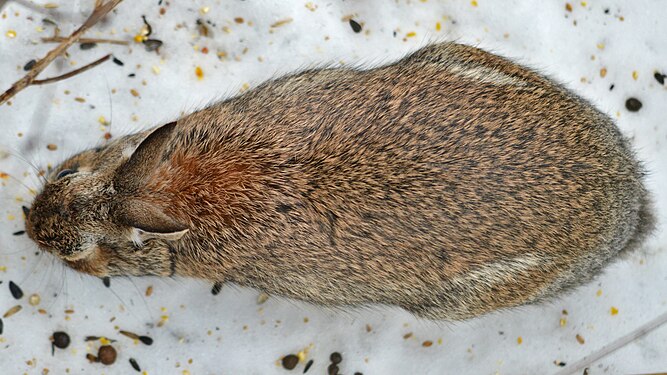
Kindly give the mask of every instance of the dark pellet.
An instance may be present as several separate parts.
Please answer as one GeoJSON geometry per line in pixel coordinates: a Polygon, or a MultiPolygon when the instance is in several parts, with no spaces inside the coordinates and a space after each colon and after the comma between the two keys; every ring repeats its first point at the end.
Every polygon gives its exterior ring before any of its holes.
{"type": "Polygon", "coordinates": [[[164,44],[161,40],[153,39],[148,39],[143,42],[143,43],[145,47],[146,51],[151,52],[156,50],[164,44]]]}
{"type": "Polygon", "coordinates": [[[88,359],[90,363],[94,363],[99,361],[97,357],[94,355],[90,353],[87,353],[86,355],[86,359],[88,359]]]}
{"type": "Polygon", "coordinates": [[[34,58],[24,65],[24,71],[28,71],[32,69],[36,64],[36,60],[34,58]]]}
{"type": "Polygon", "coordinates": [[[359,23],[352,19],[351,20],[350,18],[349,23],[352,29],[355,33],[358,33],[362,31],[362,27],[359,23]]]}
{"type": "Polygon", "coordinates": [[[129,76],[128,77],[132,78],[136,77],[136,74],[135,73],[131,73],[127,75],[129,76]]]}
{"type": "Polygon", "coordinates": [[[665,77],[667,77],[667,75],[657,72],[654,74],[654,78],[662,85],[663,85],[665,81],[665,77]]]}
{"type": "Polygon", "coordinates": [[[310,369],[314,362],[315,361],[311,359],[311,360],[308,361],[305,366],[303,372],[305,374],[310,369]]]}
{"type": "Polygon", "coordinates": [[[359,372],[355,372],[354,375],[363,375],[363,373],[359,372]]]}
{"type": "Polygon", "coordinates": [[[139,336],[139,339],[143,344],[148,345],[152,345],[153,341],[154,340],[150,337],[146,336],[139,336]]]}
{"type": "Polygon", "coordinates": [[[294,369],[298,363],[299,360],[297,356],[293,354],[292,354],[285,356],[282,360],[282,365],[285,369],[290,370],[294,369]]]}
{"type": "Polygon", "coordinates": [[[342,355],[338,352],[332,352],[330,356],[330,361],[334,364],[338,364],[342,362],[342,355]]]}
{"type": "Polygon", "coordinates": [[[58,348],[63,349],[67,348],[69,346],[70,342],[70,338],[68,334],[64,332],[60,331],[58,331],[53,333],[52,338],[53,336],[53,345],[58,348]]]}
{"type": "Polygon", "coordinates": [[[137,372],[141,372],[141,369],[137,362],[134,358],[130,358],[129,361],[129,362],[133,369],[137,371],[137,372]]]}
{"type": "Polygon", "coordinates": [[[100,339],[102,337],[96,336],[86,336],[84,340],[85,341],[96,341],[100,339]]]}
{"type": "Polygon", "coordinates": [[[327,369],[327,374],[330,375],[338,375],[339,373],[339,368],[335,363],[334,365],[333,363],[329,365],[327,369]]]}
{"type": "Polygon", "coordinates": [[[213,286],[211,291],[213,295],[218,295],[220,292],[222,288],[222,283],[215,283],[213,286]]]}
{"type": "Polygon", "coordinates": [[[124,64],[123,62],[115,57],[113,57],[112,60],[114,63],[120,66],[123,66],[124,64]]]}
{"type": "Polygon", "coordinates": [[[9,284],[9,288],[12,295],[15,299],[20,299],[22,298],[24,294],[20,287],[17,285],[12,281],[10,281],[9,284]]]}
{"type": "Polygon", "coordinates": [[[108,277],[103,277],[102,280],[105,287],[109,288],[110,286],[110,277],[106,276],[108,277]]]}
{"type": "Polygon", "coordinates": [[[2,319],[0,317],[0,335],[2,335],[4,326],[2,319]]]}
{"type": "Polygon", "coordinates": [[[613,84],[611,84],[609,88],[610,92],[611,91],[614,89],[615,85],[613,84]]]}
{"type": "Polygon", "coordinates": [[[114,363],[116,359],[117,355],[116,351],[112,346],[108,345],[104,345],[99,348],[98,353],[98,357],[100,362],[105,365],[110,365],[114,363]]]}
{"type": "Polygon", "coordinates": [[[80,45],[80,49],[83,50],[89,50],[96,47],[97,45],[98,44],[91,42],[87,42],[89,43],[81,43],[80,45]]]}
{"type": "Polygon", "coordinates": [[[628,110],[632,112],[636,112],[640,110],[642,108],[642,104],[638,99],[634,98],[629,98],[628,100],[627,98],[625,105],[628,110]]]}
{"type": "Polygon", "coordinates": [[[21,231],[17,231],[12,234],[15,236],[24,235],[26,233],[25,230],[19,230],[21,231]]]}

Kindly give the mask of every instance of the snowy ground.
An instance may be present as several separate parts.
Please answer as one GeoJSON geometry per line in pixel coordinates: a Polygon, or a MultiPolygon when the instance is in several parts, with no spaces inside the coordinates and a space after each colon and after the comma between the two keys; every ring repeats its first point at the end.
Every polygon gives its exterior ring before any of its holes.
{"type": "MultiPolygon", "coordinates": [[[[486,48],[542,70],[590,100],[617,120],[622,131],[632,137],[640,155],[652,172],[648,180],[662,224],[667,210],[667,125],[665,121],[667,89],[654,78],[655,71],[667,73],[665,2],[619,0],[576,2],[547,1],[386,1],[163,1],[122,2],[117,11],[91,30],[86,37],[128,40],[131,46],[98,45],[92,49],[71,48],[67,59],[58,59],[41,77],[56,75],[81,66],[110,52],[125,64],[121,66],[108,62],[86,73],[57,84],[28,88],[0,109],[0,284],[0,314],[18,304],[24,309],[4,320],[4,331],[0,337],[0,373],[7,374],[66,374],[135,374],[127,360],[132,357],[149,374],[288,374],[278,363],[283,355],[304,351],[305,358],[293,372],[301,373],[307,360],[315,360],[308,373],[324,374],[332,351],[343,353],[342,374],[511,374],[584,373],[580,360],[595,355],[667,310],[667,233],[663,226],[643,250],[612,266],[595,282],[549,304],[495,314],[464,323],[434,323],[415,319],[403,311],[375,308],[351,311],[331,311],[275,298],[258,305],[256,291],[226,286],[218,296],[211,295],[211,285],[193,280],[145,279],[113,279],[108,289],[98,280],[73,273],[49,257],[41,255],[27,237],[11,235],[23,228],[21,205],[28,203],[39,181],[25,159],[43,167],[100,142],[107,131],[117,136],[162,123],[219,98],[228,97],[282,73],[320,64],[375,64],[391,61],[434,40],[457,40],[486,48]],[[96,353],[100,341],[83,342],[90,335],[114,338],[119,360],[109,367],[87,362],[85,353],[96,353]],[[157,55],[133,41],[143,26],[142,14],[153,27],[153,37],[165,42],[157,55]],[[49,336],[58,329],[69,333],[73,344],[52,356],[49,336]],[[118,334],[119,328],[150,336],[156,341],[149,347],[118,334]],[[639,98],[644,105],[638,113],[629,113],[623,105],[630,95],[639,98]],[[22,288],[26,296],[16,301],[6,288],[11,279],[22,288]],[[351,17],[363,26],[362,32],[355,34],[347,21],[351,17]],[[33,292],[42,298],[37,306],[28,303],[33,292]],[[202,80],[194,73],[199,66],[204,74],[202,80]],[[196,25],[199,18],[208,30],[196,25]]],[[[51,35],[54,27],[41,19],[53,19],[66,35],[86,18],[94,1],[53,1],[60,7],[46,9],[29,1],[0,1],[0,92],[25,73],[22,66],[53,47],[38,40],[51,35]]],[[[645,373],[667,371],[667,329],[666,325],[589,365],[588,374],[645,373]]]]}

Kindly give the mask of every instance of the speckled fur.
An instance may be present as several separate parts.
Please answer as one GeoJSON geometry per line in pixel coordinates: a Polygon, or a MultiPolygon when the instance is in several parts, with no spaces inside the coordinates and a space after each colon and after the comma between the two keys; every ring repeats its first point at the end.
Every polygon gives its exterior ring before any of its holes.
{"type": "Polygon", "coordinates": [[[641,167],[611,119],[553,81],[502,58],[458,43],[428,46],[391,65],[369,70],[329,69],[308,71],[268,82],[244,94],[209,107],[160,128],[119,139],[102,148],[79,154],[58,167],[34,202],[28,220],[28,233],[41,247],[64,260],[74,269],[95,275],[180,275],[255,287],[274,294],[330,306],[375,303],[397,305],[423,318],[460,320],[501,309],[539,301],[586,282],[622,252],[638,247],[654,225],[641,167]],[[58,180],[54,175],[63,168],[78,171],[58,180]]]}

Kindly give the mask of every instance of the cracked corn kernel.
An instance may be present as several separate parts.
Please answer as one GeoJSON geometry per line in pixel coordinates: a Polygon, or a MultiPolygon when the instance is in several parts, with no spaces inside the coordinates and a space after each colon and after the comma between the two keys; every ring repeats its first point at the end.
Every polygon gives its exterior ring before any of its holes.
{"type": "Polygon", "coordinates": [[[195,69],[195,74],[198,79],[198,80],[202,80],[204,76],[204,73],[201,67],[199,66],[198,65],[195,69]]]}
{"type": "Polygon", "coordinates": [[[610,309],[610,314],[613,316],[617,315],[619,311],[616,307],[612,306],[610,309]]]}
{"type": "Polygon", "coordinates": [[[6,36],[9,38],[15,38],[17,35],[16,31],[12,30],[8,30],[6,33],[6,36]]]}

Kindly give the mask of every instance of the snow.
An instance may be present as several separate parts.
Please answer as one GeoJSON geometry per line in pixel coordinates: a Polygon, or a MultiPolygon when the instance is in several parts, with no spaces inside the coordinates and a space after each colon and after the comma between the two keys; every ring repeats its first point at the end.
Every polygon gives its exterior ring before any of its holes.
{"type": "MultiPolygon", "coordinates": [[[[59,75],[112,52],[124,65],[107,62],[83,74],[55,84],[27,88],[0,109],[0,172],[10,175],[0,179],[0,314],[18,303],[23,311],[4,319],[4,331],[0,337],[0,372],[4,374],[65,374],[132,374],[128,359],[133,357],[148,374],[259,374],[288,374],[279,364],[280,357],[307,349],[306,358],[293,372],[302,373],[306,360],[315,360],[309,374],[325,374],[331,351],[342,352],[341,374],[375,374],[513,374],[582,373],[576,362],[601,351],[667,311],[667,266],[665,218],[667,211],[667,129],[664,112],[667,107],[667,88],[653,77],[655,71],[667,73],[667,24],[662,1],[606,1],[571,2],[571,13],[564,2],[504,1],[306,1],[288,2],[250,1],[166,1],[160,7],[157,1],[122,2],[114,13],[87,33],[86,37],[130,40],[130,47],[101,44],[90,50],[71,47],[68,59],[60,58],[39,77],[59,75]],[[612,265],[595,281],[551,303],[500,312],[466,322],[449,323],[418,320],[401,310],[383,307],[330,310],[274,297],[258,305],[258,291],[227,285],[214,297],[209,283],[188,279],[114,278],[107,289],[101,281],[67,269],[50,256],[40,253],[28,237],[11,235],[23,228],[21,206],[29,203],[40,183],[30,163],[43,168],[102,141],[105,132],[118,136],[163,123],[270,78],[307,67],[341,64],[371,66],[393,61],[422,46],[438,40],[456,40],[490,50],[537,69],[563,83],[615,118],[651,172],[646,182],[653,193],[660,228],[643,249],[612,265]],[[119,357],[113,366],[88,363],[85,353],[96,353],[100,341],[84,342],[85,336],[114,338],[119,357]],[[159,55],[132,41],[143,25],[142,14],[153,27],[153,37],[164,41],[159,55]],[[61,329],[73,338],[70,346],[51,355],[50,334],[61,329]],[[118,334],[118,328],[150,336],[156,341],[149,347],[118,334]],[[630,114],[623,105],[628,97],[637,97],[644,104],[640,111],[630,114]],[[6,286],[12,279],[26,292],[22,299],[14,300],[6,286]],[[195,20],[209,21],[210,37],[201,37],[195,20]],[[354,33],[344,16],[350,16],[364,27],[361,33],[354,33]],[[29,305],[27,297],[36,292],[42,297],[39,306],[29,305]],[[205,74],[200,81],[194,73],[198,65],[205,74]],[[101,116],[113,124],[107,128],[100,123],[101,116]],[[270,27],[276,22],[290,19],[280,27],[270,27]],[[151,297],[144,294],[148,286],[154,287],[151,297]],[[163,315],[169,319],[158,328],[163,315]]],[[[41,43],[38,38],[50,36],[54,27],[41,23],[45,16],[57,22],[66,36],[89,15],[94,1],[57,1],[58,8],[46,9],[28,1],[0,1],[0,91],[25,74],[23,67],[29,60],[43,56],[54,45],[41,43]]],[[[588,365],[590,374],[648,373],[666,371],[667,327],[661,327],[588,365]]]]}

